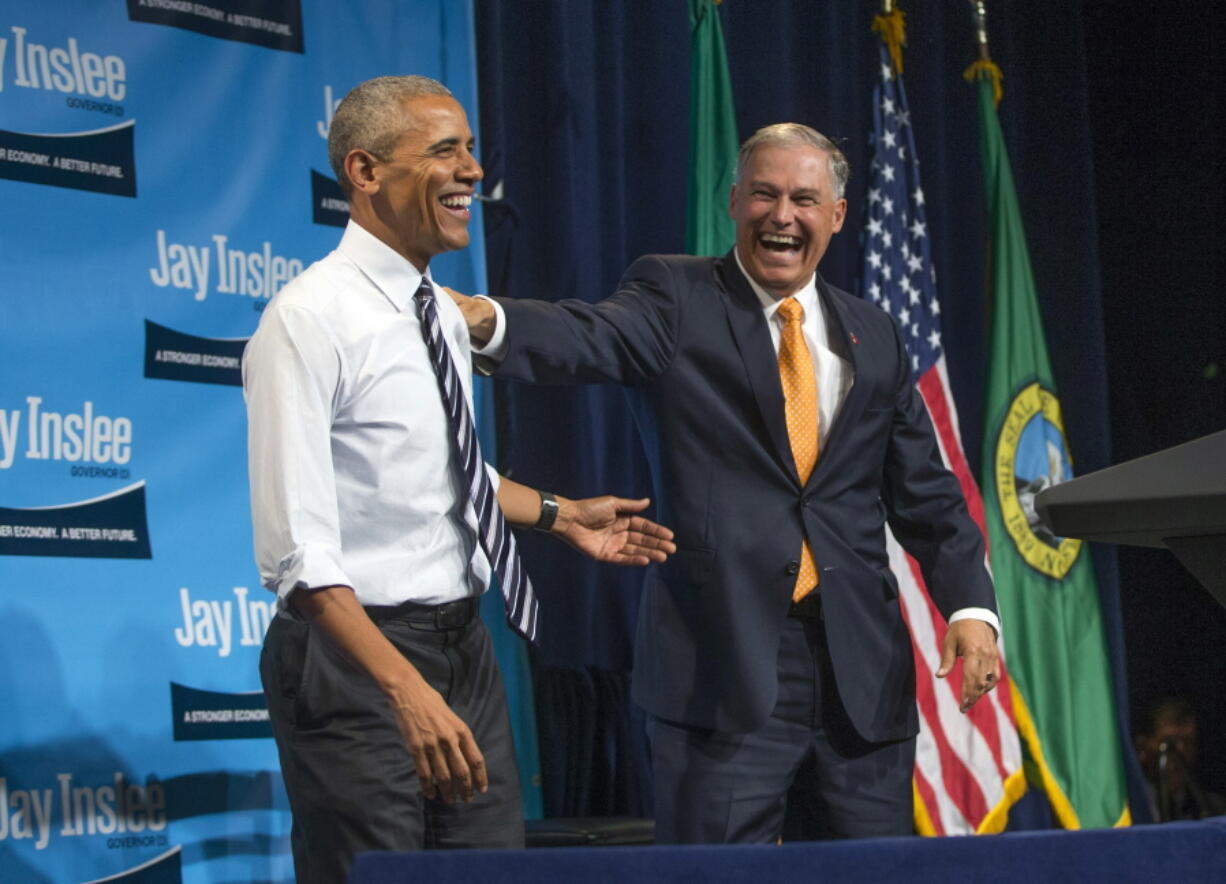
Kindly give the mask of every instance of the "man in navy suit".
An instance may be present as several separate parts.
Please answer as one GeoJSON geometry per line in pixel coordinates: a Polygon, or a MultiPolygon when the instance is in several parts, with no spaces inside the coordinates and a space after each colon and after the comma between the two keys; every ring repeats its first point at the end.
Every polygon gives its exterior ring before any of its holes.
{"type": "Polygon", "coordinates": [[[913,383],[899,330],[888,313],[828,285],[815,269],[846,214],[847,161],[828,139],[804,125],[782,123],[759,131],[742,146],[729,208],[737,228],[735,248],[720,259],[647,255],[627,269],[616,293],[596,305],[572,299],[555,303],[458,298],[478,350],[502,377],[538,382],[609,382],[627,385],[653,471],[659,520],[676,528],[678,552],[646,577],[635,644],[633,698],[649,713],[659,843],[774,842],[784,829],[805,838],[910,834],[916,718],[912,648],[886,555],[885,524],[920,564],[937,607],[950,620],[939,675],[963,657],[962,711],[995,685],[998,676],[996,604],[979,531],[968,515],[957,480],[943,465],[930,421],[913,383]]]}

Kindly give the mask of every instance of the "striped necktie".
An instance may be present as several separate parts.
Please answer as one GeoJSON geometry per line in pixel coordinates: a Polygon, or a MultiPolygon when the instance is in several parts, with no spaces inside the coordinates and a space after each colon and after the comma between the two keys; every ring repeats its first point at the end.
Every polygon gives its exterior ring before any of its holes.
{"type": "Polygon", "coordinates": [[[532,586],[518,554],[514,537],[506,523],[484,464],[474,426],[455,363],[443,339],[432,287],[424,276],[414,298],[423,334],[438,381],[443,402],[456,446],[463,478],[476,511],[478,522],[478,539],[492,566],[502,590],[508,623],[515,632],[530,641],[535,639],[538,603],[532,586]]]}

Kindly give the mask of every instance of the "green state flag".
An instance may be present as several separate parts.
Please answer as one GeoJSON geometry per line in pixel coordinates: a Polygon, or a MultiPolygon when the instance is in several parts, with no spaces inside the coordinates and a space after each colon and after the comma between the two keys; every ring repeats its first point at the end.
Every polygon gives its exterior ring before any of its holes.
{"type": "Polygon", "coordinates": [[[1033,762],[1032,771],[1047,794],[1062,826],[1072,829],[1127,825],[1130,819],[1109,658],[1096,581],[1089,550],[1078,539],[1053,537],[1037,520],[1032,499],[1043,488],[1072,478],[1073,471],[1046,346],[1016,193],[994,103],[992,82],[979,80],[980,144],[990,229],[990,275],[992,315],[982,482],[993,566],[1019,728],[1033,762]]]}
{"type": "Polygon", "coordinates": [[[728,210],[730,190],[732,186],[739,143],[722,29],[714,0],[689,0],[689,14],[691,29],[691,53],[690,163],[688,185],[686,249],[689,254],[714,256],[724,254],[733,244],[735,232],[728,210]]]}

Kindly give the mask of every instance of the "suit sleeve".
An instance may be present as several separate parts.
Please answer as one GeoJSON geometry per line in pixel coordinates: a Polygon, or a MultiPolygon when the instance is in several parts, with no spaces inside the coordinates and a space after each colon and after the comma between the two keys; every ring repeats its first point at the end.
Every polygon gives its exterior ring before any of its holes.
{"type": "Polygon", "coordinates": [[[958,479],[943,463],[933,427],[923,400],[910,375],[906,353],[895,325],[898,371],[896,380],[895,409],[885,458],[882,496],[886,505],[890,527],[903,548],[919,563],[932,598],[945,618],[962,608],[982,608],[998,612],[992,581],[985,565],[985,548],[980,530],[970,517],[958,479]]]}
{"type": "Polygon", "coordinates": [[[625,273],[615,293],[595,305],[575,298],[556,302],[498,299],[506,318],[507,353],[497,369],[497,376],[538,383],[601,383],[634,384],[654,378],[666,370],[672,362],[678,340],[682,288],[674,278],[674,267],[656,255],[638,259],[625,273]]]}

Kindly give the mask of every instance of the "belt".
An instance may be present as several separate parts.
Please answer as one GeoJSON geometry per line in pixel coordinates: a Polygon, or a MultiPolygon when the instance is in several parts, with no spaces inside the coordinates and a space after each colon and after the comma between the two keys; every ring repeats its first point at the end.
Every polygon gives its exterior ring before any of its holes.
{"type": "Polygon", "coordinates": [[[794,619],[805,622],[818,622],[824,619],[821,600],[821,593],[815,590],[804,596],[800,601],[791,603],[787,614],[788,618],[794,619]]]}
{"type": "Polygon", "coordinates": [[[377,623],[392,620],[404,621],[417,628],[439,631],[462,628],[467,625],[479,615],[479,597],[473,597],[436,605],[429,605],[412,602],[406,602],[393,606],[365,606],[366,613],[377,623]]]}

